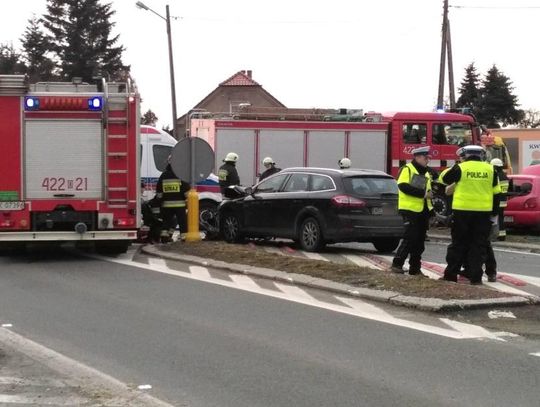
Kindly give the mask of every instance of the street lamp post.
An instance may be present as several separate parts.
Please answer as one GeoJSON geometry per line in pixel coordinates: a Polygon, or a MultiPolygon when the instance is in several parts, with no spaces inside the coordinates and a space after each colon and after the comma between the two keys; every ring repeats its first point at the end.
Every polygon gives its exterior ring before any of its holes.
{"type": "Polygon", "coordinates": [[[150,8],[140,1],[136,1],[136,6],[141,9],[149,11],[153,13],[162,19],[166,22],[167,33],[168,37],[168,45],[169,59],[170,71],[171,93],[172,104],[173,126],[173,136],[177,139],[179,138],[177,122],[177,112],[176,97],[175,84],[174,65],[173,60],[172,39],[170,22],[170,18],[169,5],[166,5],[166,17],[164,17],[155,11],[150,8]]]}

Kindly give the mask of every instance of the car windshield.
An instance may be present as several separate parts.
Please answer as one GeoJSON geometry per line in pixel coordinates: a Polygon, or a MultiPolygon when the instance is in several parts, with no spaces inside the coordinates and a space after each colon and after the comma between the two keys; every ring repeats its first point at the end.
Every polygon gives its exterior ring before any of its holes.
{"type": "Polygon", "coordinates": [[[386,177],[348,177],[343,179],[346,193],[363,196],[380,196],[384,194],[387,195],[398,195],[398,189],[396,181],[392,178],[386,177]]]}

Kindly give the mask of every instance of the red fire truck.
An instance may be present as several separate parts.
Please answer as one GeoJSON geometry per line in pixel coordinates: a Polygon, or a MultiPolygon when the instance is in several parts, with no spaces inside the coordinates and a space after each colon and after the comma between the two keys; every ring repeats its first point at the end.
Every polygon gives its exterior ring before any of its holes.
{"type": "Polygon", "coordinates": [[[74,79],[73,83],[54,82],[27,83],[24,76],[0,75],[0,204],[0,245],[48,241],[53,242],[73,241],[83,243],[93,242],[98,250],[122,253],[136,237],[140,221],[139,140],[139,96],[133,83],[109,83],[103,81],[97,85],[90,85],[74,79]]]}
{"type": "Polygon", "coordinates": [[[478,143],[479,131],[472,116],[455,113],[402,113],[382,114],[370,112],[363,115],[359,109],[350,114],[345,111],[336,111],[331,115],[329,110],[316,109],[315,113],[307,114],[305,109],[299,109],[302,113],[296,113],[294,109],[286,109],[281,113],[269,113],[268,109],[241,111],[232,117],[210,117],[202,112],[200,118],[191,119],[191,135],[205,139],[214,149],[216,158],[215,166],[218,168],[224,156],[232,150],[241,156],[237,166],[242,183],[248,185],[255,182],[258,176],[264,169],[261,161],[266,156],[271,156],[281,168],[297,166],[336,168],[338,160],[344,157],[350,158],[354,167],[381,170],[395,176],[402,165],[412,158],[411,150],[422,145],[431,145],[431,166],[436,169],[445,168],[454,164],[456,160],[456,150],[465,144],[478,143]],[[257,110],[265,110],[262,114],[257,110]]]}

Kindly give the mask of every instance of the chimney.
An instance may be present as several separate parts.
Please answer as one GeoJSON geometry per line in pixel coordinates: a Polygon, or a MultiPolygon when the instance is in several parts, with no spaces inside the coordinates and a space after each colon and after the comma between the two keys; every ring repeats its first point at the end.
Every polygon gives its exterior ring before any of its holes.
{"type": "Polygon", "coordinates": [[[250,78],[251,80],[252,76],[252,70],[247,70],[247,74],[248,78],[250,78]]]}

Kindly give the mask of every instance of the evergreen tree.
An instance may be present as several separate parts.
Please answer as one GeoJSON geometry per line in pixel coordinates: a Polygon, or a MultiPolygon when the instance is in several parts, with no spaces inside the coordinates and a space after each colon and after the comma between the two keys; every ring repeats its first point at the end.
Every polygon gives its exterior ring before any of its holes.
{"type": "Polygon", "coordinates": [[[158,117],[156,116],[154,112],[149,109],[141,118],[141,124],[145,125],[149,125],[155,127],[157,120],[158,122],[158,117]]]}
{"type": "Polygon", "coordinates": [[[482,86],[480,90],[480,102],[478,107],[477,116],[478,121],[492,128],[500,127],[501,122],[503,126],[518,123],[524,118],[524,112],[516,108],[518,105],[518,98],[512,93],[513,89],[510,79],[497,69],[494,64],[487,73],[485,78],[482,82],[482,86]]]}
{"type": "Polygon", "coordinates": [[[469,64],[465,70],[465,76],[460,86],[459,90],[460,96],[456,104],[457,107],[462,108],[466,107],[470,108],[474,111],[478,104],[479,100],[479,89],[480,81],[479,76],[480,76],[477,72],[473,61],[473,63],[469,64]]]}
{"type": "Polygon", "coordinates": [[[49,38],[51,49],[57,56],[60,61],[60,72],[63,79],[69,80],[74,77],[82,77],[84,81],[91,82],[95,76],[111,77],[115,78],[119,72],[123,75],[127,67],[122,64],[121,58],[124,47],[117,44],[119,36],[111,37],[111,32],[114,25],[110,20],[115,13],[110,3],[102,4],[100,0],[48,0],[47,11],[42,20],[44,25],[50,32],[49,38]]]}
{"type": "Polygon", "coordinates": [[[24,74],[26,70],[24,63],[22,62],[20,54],[14,48],[12,44],[0,44],[0,74],[24,74]]]}
{"type": "Polygon", "coordinates": [[[51,59],[46,56],[50,48],[50,44],[42,29],[39,19],[35,17],[28,20],[28,25],[21,39],[23,51],[23,58],[26,63],[26,72],[31,82],[44,81],[51,80],[54,76],[53,72],[56,66],[51,59]]]}
{"type": "Polygon", "coordinates": [[[524,128],[539,128],[540,126],[540,111],[532,109],[528,109],[524,111],[524,115],[522,119],[519,123],[519,127],[524,128]]]}

